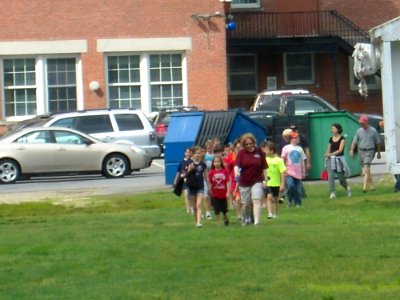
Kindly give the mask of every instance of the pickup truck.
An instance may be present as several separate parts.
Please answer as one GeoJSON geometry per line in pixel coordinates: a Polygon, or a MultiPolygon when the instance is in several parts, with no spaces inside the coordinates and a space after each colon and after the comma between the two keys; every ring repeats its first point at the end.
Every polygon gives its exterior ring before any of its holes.
{"type": "MultiPolygon", "coordinates": [[[[286,90],[288,91],[274,92],[265,92],[258,94],[250,110],[247,114],[250,117],[266,128],[269,138],[273,134],[274,130],[272,127],[272,120],[274,115],[301,116],[311,112],[322,112],[337,111],[339,110],[322,98],[305,90],[286,90]]],[[[382,150],[384,150],[384,135],[383,128],[379,125],[382,124],[383,117],[378,115],[359,113],[353,113],[357,118],[361,115],[366,115],[369,120],[369,124],[377,130],[380,135],[381,139],[382,150]]]]}

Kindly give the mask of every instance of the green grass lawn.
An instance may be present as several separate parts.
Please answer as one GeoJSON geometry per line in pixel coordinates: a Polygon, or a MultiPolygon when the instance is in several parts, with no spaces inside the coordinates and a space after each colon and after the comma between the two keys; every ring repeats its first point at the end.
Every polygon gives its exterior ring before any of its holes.
{"type": "Polygon", "coordinates": [[[196,229],[192,216],[185,212],[183,201],[167,191],[140,195],[96,197],[85,207],[53,205],[51,201],[16,205],[0,205],[0,299],[400,299],[400,194],[393,193],[392,185],[382,185],[374,192],[362,194],[360,186],[353,186],[353,197],[347,199],[340,190],[336,200],[328,200],[327,184],[306,184],[308,197],[300,209],[281,206],[279,220],[267,220],[265,211],[261,226],[243,226],[235,220],[233,211],[230,215],[232,221],[229,227],[216,225],[214,220],[204,220],[204,228],[196,229]]]}

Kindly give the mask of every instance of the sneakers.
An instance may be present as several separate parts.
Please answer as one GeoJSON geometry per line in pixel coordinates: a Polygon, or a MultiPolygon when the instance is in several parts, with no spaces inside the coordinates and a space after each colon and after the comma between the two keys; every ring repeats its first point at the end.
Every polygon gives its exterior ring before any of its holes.
{"type": "Polygon", "coordinates": [[[330,197],[328,198],[332,199],[336,198],[336,193],[335,192],[331,192],[330,197]]]}
{"type": "Polygon", "coordinates": [[[196,226],[197,228],[201,228],[203,225],[201,223],[197,223],[196,226]]]}
{"type": "Polygon", "coordinates": [[[279,199],[279,203],[282,203],[280,204],[284,203],[284,197],[280,197],[279,199]]]}
{"type": "Polygon", "coordinates": [[[351,189],[348,185],[346,192],[347,193],[347,197],[351,197],[352,193],[351,194],[351,189]]]}
{"type": "Polygon", "coordinates": [[[209,221],[210,220],[212,219],[211,214],[212,213],[208,212],[206,213],[206,217],[209,221]]]}
{"type": "Polygon", "coordinates": [[[273,214],[272,213],[268,213],[268,219],[272,219],[273,218],[273,214]]]}
{"type": "Polygon", "coordinates": [[[275,214],[273,214],[272,217],[272,219],[276,219],[278,216],[275,214]]]}

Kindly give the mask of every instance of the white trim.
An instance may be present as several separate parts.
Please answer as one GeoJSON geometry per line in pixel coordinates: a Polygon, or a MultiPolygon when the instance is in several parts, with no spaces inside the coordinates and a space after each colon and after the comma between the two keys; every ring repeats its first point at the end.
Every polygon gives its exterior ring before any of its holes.
{"type": "Polygon", "coordinates": [[[84,95],[83,80],[83,76],[82,61],[81,56],[77,56],[76,58],[75,56],[76,62],[76,83],[77,103],[77,110],[83,110],[84,108],[84,100],[83,93],[84,95]]]}
{"type": "Polygon", "coordinates": [[[47,96],[47,89],[45,84],[43,83],[47,82],[46,73],[46,65],[45,60],[47,59],[43,56],[39,56],[34,59],[36,59],[35,68],[36,78],[35,76],[36,82],[36,113],[37,115],[44,114],[48,109],[48,105],[47,96]]]}
{"type": "Polygon", "coordinates": [[[143,111],[148,115],[151,111],[151,102],[150,95],[151,97],[150,78],[150,71],[149,67],[150,63],[150,59],[149,54],[145,53],[143,53],[140,58],[140,73],[141,95],[141,106],[143,111]]]}
{"type": "Polygon", "coordinates": [[[0,55],[28,55],[51,54],[60,54],[83,53],[87,52],[87,40],[60,40],[58,41],[29,41],[7,42],[0,42],[0,55]]]}
{"type": "Polygon", "coordinates": [[[187,58],[186,53],[182,53],[182,98],[183,96],[182,102],[184,106],[185,106],[189,105],[188,100],[188,86],[187,81],[188,83],[187,68],[187,58]]]}
{"type": "Polygon", "coordinates": [[[139,52],[154,51],[173,51],[192,50],[192,39],[189,37],[178,37],[174,38],[142,38],[120,39],[97,39],[97,52],[124,52],[135,51],[139,52]]]}
{"type": "Polygon", "coordinates": [[[256,8],[260,8],[260,0],[256,0],[256,3],[240,3],[236,4],[232,2],[231,3],[231,8],[234,9],[245,9],[256,8]]]}
{"type": "MultiPolygon", "coordinates": [[[[47,65],[46,60],[50,58],[74,58],[75,60],[76,83],[77,109],[80,110],[84,109],[83,90],[83,80],[82,61],[80,55],[44,55],[20,57],[12,56],[0,59],[0,63],[1,83],[4,84],[3,59],[26,59],[28,58],[35,59],[35,76],[36,84],[35,82],[36,92],[36,115],[43,114],[48,112],[48,94],[47,71],[47,65]]],[[[34,117],[35,115],[13,116],[5,117],[4,85],[2,88],[2,106],[3,110],[2,117],[11,122],[16,121],[20,121],[34,117]]]]}
{"type": "Polygon", "coordinates": [[[396,41],[400,39],[399,28],[400,30],[400,17],[397,17],[374,28],[369,31],[372,41],[379,39],[382,41],[396,41]]]}
{"type": "MultiPolygon", "coordinates": [[[[105,73],[106,84],[107,102],[110,99],[109,95],[108,60],[108,56],[119,56],[140,55],[140,76],[141,106],[141,110],[146,114],[152,113],[151,106],[151,91],[150,68],[150,55],[166,55],[177,54],[181,55],[182,84],[182,101],[183,105],[188,105],[188,101],[187,66],[187,56],[185,52],[181,50],[181,51],[162,52],[160,51],[148,53],[149,52],[142,53],[132,52],[128,52],[124,53],[118,52],[107,53],[104,57],[105,73]]],[[[109,107],[109,102],[106,103],[109,107]]]]}

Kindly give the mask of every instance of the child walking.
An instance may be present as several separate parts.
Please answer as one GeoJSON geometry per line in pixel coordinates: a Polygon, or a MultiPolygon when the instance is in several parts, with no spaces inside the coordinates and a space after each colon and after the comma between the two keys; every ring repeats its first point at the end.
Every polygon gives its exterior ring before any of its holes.
{"type": "Polygon", "coordinates": [[[262,149],[266,154],[266,158],[268,167],[266,171],[267,187],[267,203],[268,219],[273,219],[277,218],[278,213],[279,199],[279,195],[285,191],[285,175],[286,167],[282,158],[278,156],[275,152],[275,144],[269,141],[263,142],[262,149]]]}
{"type": "Polygon", "coordinates": [[[205,183],[208,174],[206,165],[204,161],[202,161],[202,152],[200,147],[195,146],[192,151],[192,159],[187,162],[186,167],[186,184],[188,188],[188,193],[190,201],[194,211],[194,215],[196,226],[198,228],[202,227],[201,219],[202,217],[202,203],[204,195],[205,183]]]}
{"type": "Polygon", "coordinates": [[[285,177],[289,207],[293,205],[300,207],[302,203],[301,194],[302,196],[302,179],[305,178],[305,162],[306,156],[302,147],[298,146],[299,140],[299,136],[297,132],[292,132],[290,135],[290,144],[283,147],[281,156],[285,162],[286,168],[286,177],[285,177]]]}
{"type": "Polygon", "coordinates": [[[191,207],[188,195],[188,190],[186,184],[186,174],[187,162],[191,159],[192,155],[192,149],[190,148],[186,148],[184,153],[184,157],[182,161],[178,164],[177,172],[175,177],[173,186],[176,187],[179,183],[182,179],[183,180],[182,187],[182,191],[184,195],[185,205],[187,214],[188,213],[193,213],[193,208],[191,207]]]}
{"type": "Polygon", "coordinates": [[[216,218],[217,224],[221,223],[220,222],[220,215],[222,212],[223,216],[224,223],[227,227],[229,225],[229,221],[227,213],[228,211],[227,199],[229,195],[230,173],[225,167],[222,158],[219,156],[214,156],[212,162],[211,169],[208,174],[208,179],[210,186],[210,192],[212,204],[216,218]]]}

